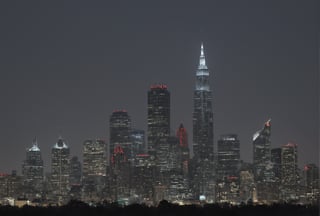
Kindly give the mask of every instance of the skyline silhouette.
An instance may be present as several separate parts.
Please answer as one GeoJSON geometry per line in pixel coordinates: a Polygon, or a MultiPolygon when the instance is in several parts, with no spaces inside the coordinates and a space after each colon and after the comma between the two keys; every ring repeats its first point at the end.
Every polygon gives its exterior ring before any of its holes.
{"type": "Polygon", "coordinates": [[[304,2],[292,1],[288,4],[276,2],[254,3],[247,4],[234,1],[232,5],[222,2],[193,3],[184,5],[159,3],[152,5],[148,3],[127,4],[99,2],[90,3],[79,1],[46,3],[40,1],[33,4],[11,1],[1,3],[0,16],[4,34],[0,35],[1,79],[0,95],[2,99],[0,128],[4,149],[0,154],[0,172],[10,172],[14,169],[20,173],[26,149],[31,147],[33,137],[37,135],[39,146],[42,152],[46,171],[50,170],[50,152],[60,133],[71,148],[71,154],[82,158],[83,142],[89,138],[102,138],[109,144],[109,119],[114,109],[126,109],[131,117],[134,128],[147,130],[147,92],[151,84],[165,83],[171,93],[171,129],[173,134],[182,122],[189,134],[188,144],[192,146],[192,105],[195,77],[201,41],[205,44],[206,61],[210,70],[210,81],[213,94],[213,107],[215,123],[215,151],[219,135],[230,133],[238,134],[241,149],[240,154],[244,161],[252,161],[252,137],[268,118],[272,118],[271,146],[276,148],[293,141],[298,145],[299,166],[309,163],[318,163],[319,145],[319,109],[318,40],[317,35],[319,24],[316,11],[317,1],[304,2]]]}

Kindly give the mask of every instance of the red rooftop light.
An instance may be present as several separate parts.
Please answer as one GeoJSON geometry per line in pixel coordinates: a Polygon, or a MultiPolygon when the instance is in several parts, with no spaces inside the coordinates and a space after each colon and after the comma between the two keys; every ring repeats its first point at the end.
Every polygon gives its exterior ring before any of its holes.
{"type": "Polygon", "coordinates": [[[135,156],[142,157],[148,157],[150,155],[148,154],[138,154],[135,156]]]}
{"type": "Polygon", "coordinates": [[[120,109],[116,109],[112,112],[115,113],[127,113],[127,110],[123,109],[122,110],[120,109]]]}
{"type": "Polygon", "coordinates": [[[292,143],[288,142],[290,143],[283,145],[286,147],[297,147],[297,144],[292,143]]]}
{"type": "Polygon", "coordinates": [[[270,127],[271,125],[271,119],[269,119],[266,123],[265,121],[265,125],[266,127],[270,127]]]}
{"type": "Polygon", "coordinates": [[[167,85],[163,84],[153,84],[155,85],[151,85],[150,88],[153,89],[167,89],[167,85]]]}
{"type": "Polygon", "coordinates": [[[235,176],[228,176],[228,178],[227,176],[228,180],[235,180],[239,178],[235,176]]]}

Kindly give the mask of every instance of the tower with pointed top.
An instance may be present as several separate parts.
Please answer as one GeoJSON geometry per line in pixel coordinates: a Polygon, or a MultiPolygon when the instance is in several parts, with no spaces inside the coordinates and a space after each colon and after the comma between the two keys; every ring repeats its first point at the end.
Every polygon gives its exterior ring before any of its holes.
{"type": "Polygon", "coordinates": [[[271,139],[270,141],[271,133],[271,121],[270,119],[264,123],[264,127],[253,135],[253,161],[255,178],[259,183],[259,181],[264,182],[265,180],[270,178],[270,170],[267,169],[269,166],[271,162],[271,139]]]}
{"type": "Polygon", "coordinates": [[[26,154],[26,159],[23,164],[22,171],[24,182],[23,181],[26,196],[30,199],[40,196],[42,189],[43,180],[44,174],[43,162],[40,149],[37,142],[37,139],[35,138],[32,143],[32,147],[27,149],[26,154]]]}
{"type": "Polygon", "coordinates": [[[213,121],[212,98],[212,94],[209,83],[209,71],[206,63],[203,44],[201,44],[201,50],[199,64],[196,73],[196,83],[193,100],[194,101],[193,122],[193,151],[194,155],[193,157],[194,187],[195,185],[194,192],[196,197],[202,200],[204,199],[208,202],[214,202],[214,142],[213,121]]]}
{"type": "Polygon", "coordinates": [[[51,156],[51,179],[52,195],[52,199],[54,199],[57,203],[61,204],[67,201],[68,199],[69,188],[70,168],[70,149],[66,143],[61,136],[60,136],[56,144],[52,147],[51,156]]]}

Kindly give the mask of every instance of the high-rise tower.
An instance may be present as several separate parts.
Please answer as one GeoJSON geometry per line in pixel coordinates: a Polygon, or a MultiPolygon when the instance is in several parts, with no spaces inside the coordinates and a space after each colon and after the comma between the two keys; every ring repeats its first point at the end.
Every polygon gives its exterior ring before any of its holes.
{"type": "Polygon", "coordinates": [[[90,200],[99,199],[99,192],[104,188],[107,168],[106,145],[105,141],[99,139],[95,140],[86,140],[83,145],[83,180],[82,178],[83,186],[83,200],[90,200]]]}
{"type": "Polygon", "coordinates": [[[114,150],[117,146],[121,146],[127,159],[130,159],[132,156],[132,152],[131,131],[131,119],[126,110],[115,110],[112,114],[110,118],[110,152],[109,150],[110,158],[114,151],[114,150]]]}
{"type": "Polygon", "coordinates": [[[106,166],[107,162],[106,151],[106,145],[105,141],[98,139],[96,140],[86,140],[83,145],[83,175],[84,177],[93,176],[106,176],[106,166]]]}
{"type": "Polygon", "coordinates": [[[52,190],[53,198],[56,199],[55,201],[60,204],[66,201],[67,201],[70,187],[69,188],[70,168],[70,149],[62,138],[60,136],[57,142],[52,148],[51,155],[52,159],[51,164],[51,183],[53,191],[52,190]]]}
{"type": "Polygon", "coordinates": [[[26,155],[26,159],[23,164],[22,171],[22,175],[23,173],[25,191],[28,196],[31,195],[31,197],[37,195],[41,192],[42,188],[43,179],[44,175],[43,162],[40,149],[37,142],[37,141],[36,137],[33,141],[33,144],[31,148],[27,149],[26,155]]]}
{"type": "Polygon", "coordinates": [[[148,93],[148,122],[148,129],[147,133],[148,141],[148,151],[150,154],[155,156],[159,150],[160,144],[163,144],[167,142],[167,139],[170,133],[170,93],[168,90],[166,85],[160,84],[158,85],[152,85],[148,93]]]}
{"type": "Polygon", "coordinates": [[[281,159],[281,175],[282,177],[281,182],[281,193],[282,197],[285,201],[296,200],[298,199],[298,189],[299,181],[298,164],[298,160],[297,145],[293,143],[289,143],[287,144],[282,146],[281,159]]]}
{"type": "Polygon", "coordinates": [[[132,150],[132,156],[134,157],[139,154],[142,154],[146,152],[145,139],[145,132],[144,130],[134,129],[131,132],[132,150]]]}
{"type": "Polygon", "coordinates": [[[270,178],[270,174],[268,169],[270,165],[271,161],[271,147],[270,149],[271,141],[270,139],[271,135],[271,120],[268,120],[264,125],[263,129],[260,130],[256,132],[253,136],[253,160],[255,179],[259,182],[263,182],[269,179],[270,178]]]}
{"type": "Polygon", "coordinates": [[[271,120],[269,120],[264,123],[264,127],[253,135],[253,162],[254,176],[256,184],[256,189],[258,202],[262,202],[271,203],[278,199],[277,195],[279,194],[277,185],[279,184],[275,180],[275,176],[274,169],[273,165],[271,161],[271,146],[270,148],[271,142],[271,120]]]}
{"type": "Polygon", "coordinates": [[[194,93],[193,130],[193,151],[194,155],[193,160],[195,193],[198,198],[203,199],[209,202],[214,201],[214,148],[213,120],[212,99],[212,94],[210,89],[209,80],[209,71],[205,61],[204,48],[202,43],[201,46],[201,51],[199,63],[196,73],[196,84],[194,93]]]}
{"type": "Polygon", "coordinates": [[[221,178],[233,176],[238,176],[239,167],[240,163],[240,142],[238,139],[236,134],[225,134],[227,135],[222,135],[220,139],[218,141],[218,153],[217,157],[218,162],[217,173],[219,176],[221,178]]]}

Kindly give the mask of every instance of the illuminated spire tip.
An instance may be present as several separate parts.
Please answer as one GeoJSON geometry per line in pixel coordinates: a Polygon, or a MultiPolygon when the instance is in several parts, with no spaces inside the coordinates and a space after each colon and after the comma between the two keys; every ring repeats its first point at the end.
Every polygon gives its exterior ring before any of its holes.
{"type": "Polygon", "coordinates": [[[202,69],[207,69],[205,58],[204,51],[204,47],[202,42],[201,45],[201,50],[199,62],[199,67],[197,68],[202,69]]]}

